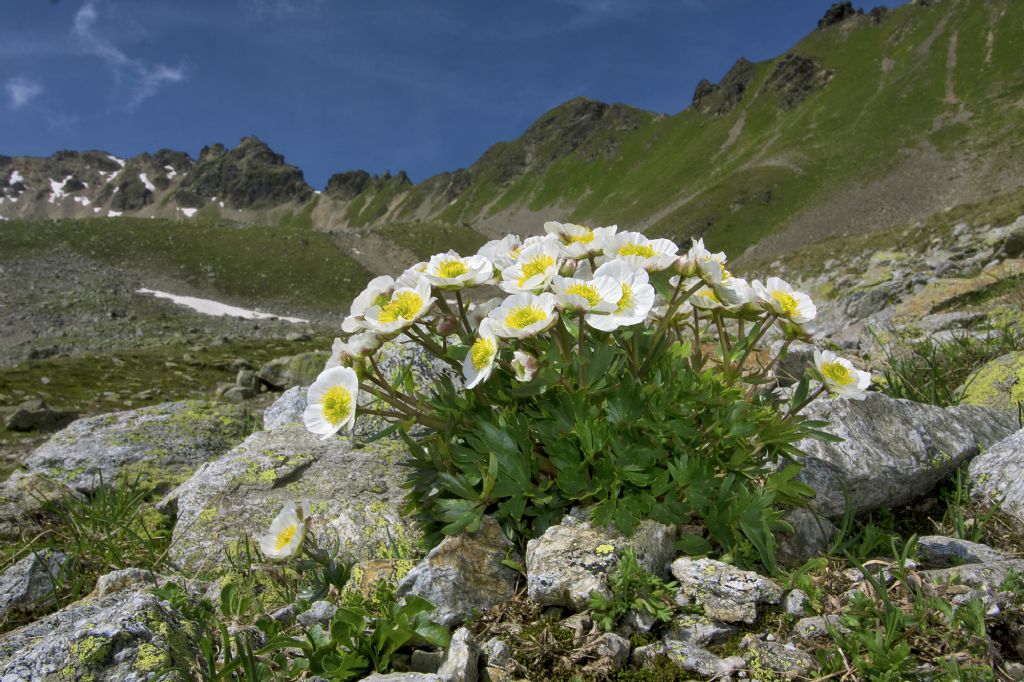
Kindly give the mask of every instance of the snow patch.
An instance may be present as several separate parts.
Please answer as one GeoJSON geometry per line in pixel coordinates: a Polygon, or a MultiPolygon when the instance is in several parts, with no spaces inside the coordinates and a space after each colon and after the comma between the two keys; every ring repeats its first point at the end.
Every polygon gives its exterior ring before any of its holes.
{"type": "Polygon", "coordinates": [[[222,208],[226,207],[225,206],[224,202],[222,201],[219,202],[219,207],[222,208]]]}
{"type": "Polygon", "coordinates": [[[102,207],[94,207],[93,209],[94,213],[100,213],[102,209],[100,208],[102,207]]]}
{"type": "Polygon", "coordinates": [[[108,217],[118,217],[123,215],[123,212],[119,211],[109,210],[108,213],[108,217]]]}
{"type": "Polygon", "coordinates": [[[19,182],[23,182],[24,180],[23,176],[16,170],[12,170],[9,176],[8,180],[8,184],[13,185],[19,182]]]}
{"type": "Polygon", "coordinates": [[[51,190],[51,195],[48,201],[52,204],[57,200],[61,199],[65,196],[64,189],[68,181],[72,179],[73,175],[68,175],[64,180],[59,183],[53,179],[49,179],[51,190]]]}
{"type": "Polygon", "coordinates": [[[296,323],[308,323],[309,321],[301,318],[281,316],[233,306],[212,300],[187,296],[180,296],[156,290],[141,288],[136,293],[147,294],[160,298],[168,299],[179,305],[183,305],[203,314],[214,316],[224,316],[239,317],[245,319],[276,319],[296,323]]]}
{"type": "Polygon", "coordinates": [[[87,206],[92,202],[86,197],[79,197],[77,196],[73,198],[75,202],[79,203],[83,206],[87,206]]]}
{"type": "Polygon", "coordinates": [[[124,168],[126,162],[124,160],[112,155],[107,155],[107,159],[108,158],[116,163],[122,168],[124,168]]]}
{"type": "Polygon", "coordinates": [[[151,192],[155,191],[156,189],[155,185],[149,180],[146,173],[140,173],[139,178],[142,182],[147,190],[151,192]]]}
{"type": "Polygon", "coordinates": [[[179,209],[185,216],[190,218],[194,216],[198,210],[197,208],[179,208],[179,209]]]}
{"type": "Polygon", "coordinates": [[[169,180],[174,178],[177,175],[177,171],[170,165],[166,165],[164,168],[166,172],[166,176],[169,180]]]}

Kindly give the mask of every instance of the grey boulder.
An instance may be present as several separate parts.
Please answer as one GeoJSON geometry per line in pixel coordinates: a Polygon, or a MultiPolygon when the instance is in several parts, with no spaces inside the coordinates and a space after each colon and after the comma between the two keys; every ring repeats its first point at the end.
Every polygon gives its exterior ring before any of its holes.
{"type": "Polygon", "coordinates": [[[683,556],[677,559],[671,565],[672,574],[678,580],[681,596],[699,601],[708,617],[729,623],[741,622],[753,624],[757,617],[757,606],[764,604],[777,605],[783,597],[783,588],[773,580],[751,571],[745,571],[724,563],[706,558],[695,559],[683,556]]]}
{"type": "Polygon", "coordinates": [[[665,577],[667,566],[675,554],[674,545],[677,534],[676,529],[648,520],[642,521],[631,537],[625,537],[614,529],[600,528],[571,514],[564,517],[560,524],[549,527],[541,537],[530,540],[527,544],[526,559],[528,596],[531,600],[545,606],[568,606],[578,611],[586,607],[590,593],[594,591],[610,597],[606,581],[607,574],[615,567],[619,553],[626,547],[633,549],[641,565],[658,577],[665,577]]]}
{"type": "Polygon", "coordinates": [[[171,558],[185,570],[219,571],[227,566],[225,550],[244,540],[266,533],[270,522],[287,502],[310,502],[312,515],[311,530],[322,542],[339,540],[342,556],[355,560],[393,558],[419,543],[421,533],[399,513],[404,492],[401,462],[408,456],[404,444],[385,439],[361,448],[354,447],[350,439],[337,437],[322,441],[299,425],[288,425],[271,431],[257,432],[216,461],[206,464],[161,502],[166,507],[177,507],[177,521],[173,531],[171,558]]]}
{"type": "Polygon", "coordinates": [[[252,420],[247,411],[237,406],[205,401],[183,401],[79,419],[38,448],[24,461],[28,469],[68,483],[72,487],[84,493],[92,492],[102,482],[113,483],[122,477],[137,479],[142,486],[156,488],[173,486],[184,480],[201,464],[221,455],[242,439],[251,430],[252,420]]]}
{"type": "Polygon", "coordinates": [[[878,393],[869,393],[864,400],[831,399],[815,401],[805,409],[804,416],[830,423],[828,431],[842,438],[843,442],[831,443],[808,439],[798,442],[797,447],[806,453],[800,479],[818,493],[812,504],[823,515],[833,518],[843,515],[847,501],[856,513],[904,504],[931,490],[937,482],[990,445],[1013,431],[1015,421],[1002,411],[974,406],[937,407],[888,397],[878,393]]]}
{"type": "Polygon", "coordinates": [[[518,562],[519,557],[495,520],[486,516],[480,528],[476,533],[466,533],[446,538],[438,545],[402,579],[397,589],[399,597],[413,594],[429,601],[437,607],[431,614],[432,619],[450,628],[460,625],[474,615],[515,597],[519,573],[501,562],[508,557],[518,562]]]}
{"type": "Polygon", "coordinates": [[[1024,532],[1024,428],[1002,440],[972,461],[969,467],[969,473],[972,484],[972,493],[988,504],[993,505],[1001,502],[1001,510],[1014,519],[1020,532],[1024,532]]]}
{"type": "Polygon", "coordinates": [[[27,614],[44,609],[55,602],[54,588],[63,577],[69,558],[62,552],[50,549],[43,550],[26,556],[5,570],[0,577],[0,622],[6,621],[10,615],[18,613],[27,614]]]}
{"type": "Polygon", "coordinates": [[[80,601],[22,628],[0,635],[0,682],[11,682],[26,680],[90,680],[94,682],[139,682],[152,679],[157,671],[173,665],[188,669],[200,655],[195,641],[187,634],[190,630],[179,613],[150,593],[137,591],[121,591],[101,599],[80,601]]]}

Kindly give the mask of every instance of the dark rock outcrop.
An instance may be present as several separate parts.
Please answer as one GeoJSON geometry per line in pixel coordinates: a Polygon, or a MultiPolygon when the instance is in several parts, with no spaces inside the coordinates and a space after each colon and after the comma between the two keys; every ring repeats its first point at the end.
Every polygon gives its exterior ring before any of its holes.
{"type": "Polygon", "coordinates": [[[386,190],[393,192],[402,191],[411,187],[413,183],[404,171],[399,171],[396,175],[386,172],[382,175],[372,175],[363,170],[354,170],[335,174],[330,177],[324,191],[327,195],[340,200],[351,200],[367,191],[378,192],[386,190]]]}
{"type": "Polygon", "coordinates": [[[294,201],[305,201],[313,194],[300,169],[284,162],[284,157],[274,152],[256,137],[245,137],[235,149],[226,150],[223,145],[217,144],[204,147],[194,168],[184,180],[175,197],[182,205],[195,205],[195,197],[209,198],[216,197],[231,208],[261,208],[294,201]]]}
{"type": "Polygon", "coordinates": [[[740,58],[733,65],[718,84],[713,84],[705,79],[698,83],[692,99],[691,106],[702,113],[718,116],[725,114],[732,110],[739,104],[756,74],[756,65],[745,58],[740,58]]]}
{"type": "Polygon", "coordinates": [[[791,53],[779,60],[765,84],[765,91],[778,96],[781,108],[788,110],[793,109],[833,77],[834,72],[821,67],[817,60],[799,54],[791,53]]]}
{"type": "Polygon", "coordinates": [[[854,9],[851,2],[836,2],[828,9],[823,17],[818,21],[817,28],[820,30],[839,23],[851,17],[864,14],[862,9],[854,9]]]}

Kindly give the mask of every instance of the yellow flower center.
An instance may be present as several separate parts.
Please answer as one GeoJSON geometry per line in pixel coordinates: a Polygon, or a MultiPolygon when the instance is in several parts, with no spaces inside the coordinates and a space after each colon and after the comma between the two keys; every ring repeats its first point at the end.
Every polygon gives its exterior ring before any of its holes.
{"type": "Polygon", "coordinates": [[[716,303],[721,303],[713,290],[709,289],[702,289],[697,292],[697,295],[704,297],[716,303]]]}
{"type": "Polygon", "coordinates": [[[509,257],[514,261],[518,260],[522,249],[523,247],[519,246],[512,249],[508,252],[509,257]]]}
{"type": "Polygon", "coordinates": [[[621,313],[631,306],[632,304],[633,291],[630,285],[626,283],[620,283],[621,289],[621,294],[622,294],[617,306],[617,313],[621,313]]]}
{"type": "Polygon", "coordinates": [[[478,371],[489,363],[493,357],[496,351],[495,344],[493,340],[486,338],[478,338],[474,343],[471,350],[471,361],[474,368],[478,371]]]}
{"type": "Polygon", "coordinates": [[[846,385],[854,382],[855,378],[851,371],[845,366],[837,361],[830,361],[822,364],[821,371],[825,378],[831,382],[840,385],[846,385]]]}
{"type": "Polygon", "coordinates": [[[467,267],[461,260],[455,259],[442,261],[438,266],[438,275],[447,279],[453,279],[465,274],[469,271],[467,267]]]}
{"type": "Polygon", "coordinates": [[[554,259],[551,255],[541,254],[532,258],[527,262],[522,265],[522,275],[518,280],[518,284],[521,288],[532,277],[539,275],[543,275],[548,268],[554,266],[554,259]]]}
{"type": "Polygon", "coordinates": [[[640,244],[633,242],[629,242],[618,249],[618,254],[622,256],[639,256],[643,258],[652,258],[655,254],[654,250],[650,245],[644,244],[640,244]]]}
{"type": "Polygon", "coordinates": [[[297,531],[297,525],[293,524],[286,527],[279,532],[276,538],[274,546],[276,551],[280,551],[290,543],[297,531]]]}
{"type": "Polygon", "coordinates": [[[380,315],[380,321],[384,323],[394,322],[400,318],[408,320],[412,318],[419,312],[423,305],[423,300],[418,294],[412,291],[404,291],[396,294],[389,303],[383,306],[380,315]]]}
{"type": "Polygon", "coordinates": [[[523,329],[533,324],[546,320],[548,316],[546,312],[540,308],[535,306],[528,305],[511,309],[505,320],[505,324],[509,327],[523,329]]]}
{"type": "Polygon", "coordinates": [[[333,426],[345,421],[350,415],[353,408],[352,396],[348,389],[341,386],[334,386],[327,390],[324,395],[322,401],[322,412],[325,419],[333,426]]]}
{"type": "Polygon", "coordinates": [[[565,289],[565,293],[571,295],[578,295],[586,300],[590,307],[596,306],[600,301],[600,296],[594,285],[582,283],[578,283],[570,286],[565,289]]]}
{"type": "Polygon", "coordinates": [[[582,234],[574,235],[565,235],[563,238],[563,243],[570,245],[576,243],[589,244],[593,242],[595,238],[593,231],[585,226],[581,226],[585,230],[582,234]]]}
{"type": "Polygon", "coordinates": [[[772,294],[773,298],[778,302],[783,315],[787,317],[792,317],[797,311],[798,305],[797,301],[793,295],[784,291],[774,291],[772,294]]]}

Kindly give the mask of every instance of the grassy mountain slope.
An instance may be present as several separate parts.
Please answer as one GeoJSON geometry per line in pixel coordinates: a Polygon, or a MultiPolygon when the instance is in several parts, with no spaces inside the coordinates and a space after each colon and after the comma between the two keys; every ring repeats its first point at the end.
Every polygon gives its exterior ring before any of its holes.
{"type": "MultiPolygon", "coordinates": [[[[380,225],[417,220],[467,224],[489,235],[514,227],[521,231],[539,228],[542,217],[647,228],[649,232],[680,238],[702,234],[716,247],[736,253],[765,239],[764,248],[781,252],[806,241],[905,222],[941,209],[1019,187],[1024,179],[1024,140],[1017,133],[1024,123],[1024,72],[1018,66],[1024,44],[1024,4],[1010,0],[943,0],[925,5],[906,5],[882,17],[856,16],[811,34],[783,56],[748,67],[745,89],[731,108],[703,104],[668,117],[625,107],[575,99],[547,113],[519,139],[493,146],[471,168],[435,177],[378,201],[378,216],[364,224],[380,225]]],[[[319,226],[332,227],[330,206],[324,206],[319,226]]],[[[375,196],[356,197],[369,206],[375,196]]]]}

